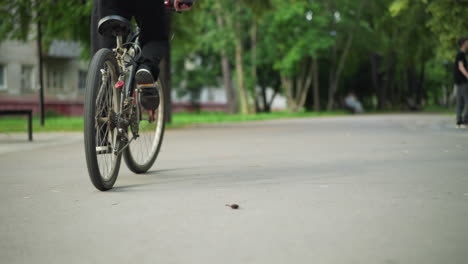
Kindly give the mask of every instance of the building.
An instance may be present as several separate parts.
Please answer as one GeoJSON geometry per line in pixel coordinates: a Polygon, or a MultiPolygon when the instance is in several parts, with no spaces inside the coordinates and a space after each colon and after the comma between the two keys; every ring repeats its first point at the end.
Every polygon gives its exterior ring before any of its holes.
{"type": "MultiPolygon", "coordinates": [[[[88,62],[80,59],[81,46],[76,42],[55,40],[46,51],[43,51],[43,78],[46,114],[49,111],[65,115],[82,115],[84,94],[88,62]]],[[[11,40],[0,42],[0,109],[33,109],[33,113],[37,115],[39,111],[39,81],[38,52],[36,41],[32,40],[26,42],[11,40]]],[[[188,96],[178,97],[173,90],[172,96],[173,100],[173,112],[198,110],[211,111],[227,111],[227,104],[224,89],[215,87],[206,87],[202,92],[197,104],[193,104],[188,96]]],[[[274,109],[285,109],[285,100],[279,95],[275,100],[274,109]]]]}
{"type": "MultiPolygon", "coordinates": [[[[47,110],[69,115],[82,115],[82,105],[86,76],[87,62],[80,60],[79,56],[81,49],[78,43],[69,41],[57,41],[52,42],[48,50],[43,53],[43,69],[45,101],[45,105],[47,110]]],[[[1,109],[32,109],[36,115],[39,110],[39,89],[38,50],[35,40],[25,42],[12,40],[8,40],[0,43],[0,105],[1,109]]]]}

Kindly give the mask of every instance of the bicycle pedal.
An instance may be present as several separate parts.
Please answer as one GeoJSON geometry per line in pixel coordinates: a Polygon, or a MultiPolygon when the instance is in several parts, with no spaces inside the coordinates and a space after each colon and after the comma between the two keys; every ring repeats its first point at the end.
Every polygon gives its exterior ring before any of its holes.
{"type": "Polygon", "coordinates": [[[143,108],[147,110],[152,111],[156,110],[158,108],[160,103],[160,99],[159,95],[146,95],[142,97],[140,102],[143,108]]]}
{"type": "Polygon", "coordinates": [[[112,148],[109,146],[97,146],[96,149],[96,154],[108,154],[112,153],[112,148]]]}
{"type": "Polygon", "coordinates": [[[151,84],[139,84],[136,86],[140,89],[151,88],[156,88],[156,86],[153,82],[153,84],[149,83],[151,84]]]}

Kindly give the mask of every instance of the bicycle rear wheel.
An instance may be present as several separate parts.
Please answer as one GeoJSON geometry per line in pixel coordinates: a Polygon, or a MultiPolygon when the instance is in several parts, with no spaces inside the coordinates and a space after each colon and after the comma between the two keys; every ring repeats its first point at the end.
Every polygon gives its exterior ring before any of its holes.
{"type": "MultiPolygon", "coordinates": [[[[141,108],[141,118],[139,124],[139,137],[131,143],[129,147],[123,151],[124,160],[129,169],[135,173],[145,173],[152,167],[159,153],[163,140],[165,125],[165,111],[164,90],[161,81],[157,81],[157,88],[159,92],[160,102],[159,107],[154,111],[149,111],[141,108]]],[[[132,134],[130,130],[129,134],[132,134]]]]}
{"type": "Polygon", "coordinates": [[[101,49],[94,55],[89,68],[86,84],[84,111],[84,131],[85,153],[89,176],[94,186],[99,190],[103,191],[111,189],[116,181],[120,166],[121,158],[121,154],[115,154],[114,149],[118,143],[116,119],[116,114],[119,113],[120,103],[120,94],[116,92],[113,86],[117,82],[119,74],[119,68],[112,51],[108,49],[101,49]]]}

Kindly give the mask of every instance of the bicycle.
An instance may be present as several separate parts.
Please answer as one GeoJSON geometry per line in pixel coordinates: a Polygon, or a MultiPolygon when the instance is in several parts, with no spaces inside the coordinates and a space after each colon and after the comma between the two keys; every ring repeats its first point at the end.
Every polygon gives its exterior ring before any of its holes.
{"type": "Polygon", "coordinates": [[[157,80],[155,86],[159,93],[159,105],[156,110],[152,111],[145,110],[140,104],[141,94],[146,87],[136,87],[134,79],[138,65],[137,60],[141,54],[138,33],[131,35],[131,22],[125,18],[120,16],[110,16],[100,19],[98,30],[101,34],[108,34],[115,37],[117,45],[113,50],[102,48],[94,55],[90,64],[86,84],[84,110],[84,137],[85,153],[89,176],[93,184],[98,190],[105,191],[110,189],[114,186],[119,172],[122,156],[129,169],[136,174],[147,172],[152,166],[158,156],[163,140],[165,125],[165,114],[164,87],[161,81],[157,80]],[[123,42],[124,36],[130,36],[127,42],[123,42]]]}

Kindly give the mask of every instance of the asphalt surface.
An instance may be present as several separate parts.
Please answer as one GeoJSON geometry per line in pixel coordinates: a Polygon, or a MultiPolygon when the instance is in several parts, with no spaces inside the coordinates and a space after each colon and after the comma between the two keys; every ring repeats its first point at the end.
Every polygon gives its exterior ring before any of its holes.
{"type": "Polygon", "coordinates": [[[81,134],[77,133],[35,134],[35,143],[26,142],[26,134],[0,135],[0,263],[236,263],[381,263],[386,264],[413,263],[468,263],[468,130],[455,130],[451,116],[411,115],[372,115],[363,116],[288,120],[218,125],[168,131],[159,159],[151,171],[143,175],[131,174],[124,164],[114,189],[108,192],[100,192],[94,189],[87,175],[81,134]],[[240,204],[239,211],[226,206],[232,203],[240,204]]]}

